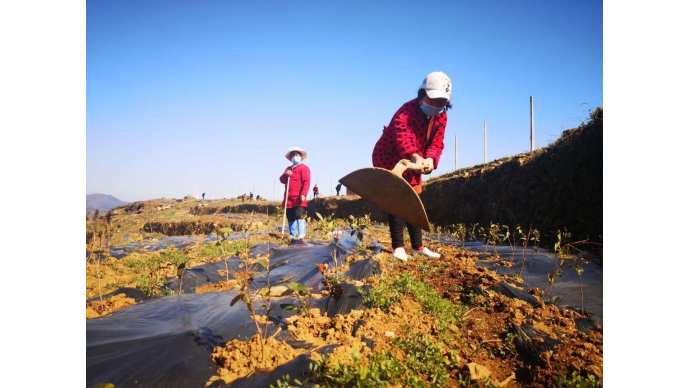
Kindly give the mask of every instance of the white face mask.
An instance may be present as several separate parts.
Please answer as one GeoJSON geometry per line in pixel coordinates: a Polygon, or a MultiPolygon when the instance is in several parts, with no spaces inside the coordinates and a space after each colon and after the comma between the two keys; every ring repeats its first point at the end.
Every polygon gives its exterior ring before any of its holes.
{"type": "Polygon", "coordinates": [[[428,117],[434,116],[439,114],[446,108],[442,107],[436,107],[432,105],[424,103],[421,103],[420,106],[421,109],[426,115],[428,117]]]}
{"type": "Polygon", "coordinates": [[[302,159],[301,155],[297,154],[296,154],[292,156],[291,161],[293,165],[295,165],[299,164],[302,160],[302,159]]]}

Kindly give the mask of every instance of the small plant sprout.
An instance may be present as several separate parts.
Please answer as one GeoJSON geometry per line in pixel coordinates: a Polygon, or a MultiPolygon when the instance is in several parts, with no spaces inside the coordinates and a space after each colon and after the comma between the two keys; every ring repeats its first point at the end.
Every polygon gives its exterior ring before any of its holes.
{"type": "Polygon", "coordinates": [[[503,244],[507,243],[510,247],[511,251],[511,259],[513,259],[515,255],[514,246],[514,234],[515,233],[511,234],[510,226],[508,225],[504,225],[502,226],[503,230],[502,234],[500,236],[503,244]]]}
{"type": "Polygon", "coordinates": [[[547,281],[549,285],[545,291],[545,293],[548,293],[553,287],[558,278],[562,275],[563,265],[564,261],[559,257],[559,262],[557,266],[547,275],[547,281]]]}
{"type": "Polygon", "coordinates": [[[541,242],[540,237],[540,232],[538,229],[534,228],[535,229],[531,229],[531,235],[530,240],[533,244],[533,248],[536,252],[537,251],[540,243],[541,242]]]}
{"type": "Polygon", "coordinates": [[[487,254],[488,254],[487,245],[488,237],[488,233],[486,229],[482,226],[478,226],[477,231],[476,229],[477,236],[483,243],[484,252],[482,253],[487,254]]]}
{"type": "Polygon", "coordinates": [[[139,274],[135,280],[135,284],[138,289],[142,290],[145,295],[150,296],[156,296],[160,294],[164,283],[164,279],[160,271],[163,258],[161,254],[156,254],[145,258],[128,262],[127,265],[134,268],[139,274]]]}
{"type": "Polygon", "coordinates": [[[435,234],[435,240],[438,241],[439,241],[440,233],[441,228],[437,225],[432,223],[430,225],[429,237],[430,235],[429,240],[434,240],[434,237],[433,237],[435,234]]]}
{"type": "Polygon", "coordinates": [[[226,272],[226,283],[229,283],[229,274],[228,257],[230,253],[230,241],[229,241],[231,230],[230,228],[223,228],[217,231],[218,239],[216,244],[220,249],[225,264],[226,272]]]}
{"type": "Polygon", "coordinates": [[[190,259],[183,253],[173,248],[172,250],[160,253],[162,260],[172,265],[176,268],[176,273],[179,283],[178,291],[178,295],[181,295],[182,291],[183,283],[183,276],[187,265],[190,259]]]}
{"type": "Polygon", "coordinates": [[[468,231],[465,225],[461,223],[456,225],[455,226],[452,233],[453,237],[461,242],[461,245],[464,249],[464,244],[467,237],[468,231]]]}
{"type": "Polygon", "coordinates": [[[365,214],[364,216],[360,217],[354,217],[353,215],[349,215],[348,220],[348,226],[353,230],[359,231],[363,231],[367,229],[371,224],[371,220],[369,215],[365,214]]]}
{"type": "Polygon", "coordinates": [[[520,225],[517,225],[515,229],[515,234],[516,238],[522,246],[522,255],[521,266],[519,274],[522,276],[525,267],[526,259],[526,251],[529,244],[530,239],[530,235],[532,231],[531,227],[525,232],[520,225]]]}
{"type": "Polygon", "coordinates": [[[570,232],[558,230],[556,234],[556,241],[554,245],[554,250],[559,258],[568,257],[572,257],[574,250],[577,255],[570,266],[574,270],[578,277],[578,285],[579,287],[581,300],[580,307],[581,312],[584,312],[584,296],[582,276],[584,273],[584,265],[587,261],[584,257],[584,251],[578,246],[590,243],[586,240],[584,240],[573,242],[569,241],[571,236],[570,232]]]}
{"type": "Polygon", "coordinates": [[[479,229],[481,229],[481,228],[478,223],[473,223],[470,232],[470,237],[472,241],[476,241],[478,238],[479,237],[483,236],[482,235],[479,229]]]}
{"type": "Polygon", "coordinates": [[[570,232],[558,230],[556,234],[556,241],[554,244],[554,251],[559,262],[558,266],[554,270],[548,274],[547,280],[549,284],[548,290],[550,290],[561,275],[563,271],[564,259],[570,255],[572,245],[569,241],[570,236],[570,232]]]}
{"type": "Polygon", "coordinates": [[[325,217],[318,212],[315,212],[316,220],[313,221],[313,230],[320,233],[321,237],[329,240],[333,237],[333,233],[337,227],[337,223],[333,216],[329,216],[325,217]]]}
{"type": "Polygon", "coordinates": [[[569,240],[572,235],[566,230],[564,231],[558,230],[556,234],[556,241],[554,244],[554,252],[560,257],[564,257],[570,255],[571,248],[571,244],[569,240]]]}
{"type": "Polygon", "coordinates": [[[96,273],[97,280],[97,284],[99,296],[99,300],[102,301],[101,272],[100,264],[104,256],[103,241],[103,231],[98,231],[97,236],[98,246],[96,250],[96,255],[95,260],[96,258],[97,274],[96,273]]]}
{"type": "MultiPolygon", "coordinates": [[[[332,291],[339,289],[335,285],[339,284],[340,263],[339,262],[337,252],[337,244],[332,244],[331,256],[334,266],[332,270],[328,270],[323,273],[324,277],[324,283],[326,283],[326,288],[332,291]],[[335,276],[329,277],[329,276],[328,272],[332,272],[335,276]]],[[[337,227],[337,223],[332,216],[327,217],[323,217],[320,213],[316,212],[317,222],[313,229],[320,231],[322,235],[328,236],[328,238],[332,238],[337,227]]],[[[359,226],[361,222],[367,222],[368,218],[363,221],[358,220],[353,217],[353,221],[359,226]]]]}
{"type": "Polygon", "coordinates": [[[584,272],[584,267],[582,264],[583,258],[579,257],[578,256],[577,262],[574,268],[574,269],[578,276],[579,281],[579,285],[581,300],[581,312],[585,312],[584,305],[584,296],[583,287],[582,276],[584,272]]]}
{"type": "Polygon", "coordinates": [[[487,232],[487,243],[493,246],[494,254],[495,256],[497,253],[497,243],[502,240],[501,239],[501,234],[500,230],[501,226],[497,224],[491,223],[489,228],[487,232]]]}
{"type": "Polygon", "coordinates": [[[310,288],[300,283],[294,282],[287,285],[290,292],[296,296],[297,300],[297,304],[290,303],[286,304],[281,304],[280,307],[287,311],[297,310],[300,315],[304,316],[308,311],[310,307],[309,301],[310,293],[310,288]]]}
{"type": "Polygon", "coordinates": [[[270,322],[267,318],[258,315],[254,307],[254,300],[261,298],[262,301],[261,308],[268,314],[271,302],[271,284],[270,280],[271,276],[270,258],[267,256],[257,259],[254,263],[250,263],[249,250],[249,234],[250,224],[244,224],[242,227],[245,237],[244,252],[237,251],[243,264],[242,269],[236,274],[240,285],[239,294],[234,297],[230,302],[230,306],[234,306],[238,302],[242,301],[245,305],[255,326],[261,350],[261,360],[263,361],[265,356],[264,349],[266,343],[269,338],[268,333],[270,322]],[[255,274],[251,264],[256,264],[266,271],[266,286],[255,291],[251,289],[255,274]]]}
{"type": "Polygon", "coordinates": [[[112,223],[113,215],[112,211],[107,212],[103,217],[99,217],[100,214],[97,209],[93,214],[91,222],[91,231],[87,235],[87,261],[95,262],[96,266],[96,272],[97,286],[99,298],[102,302],[102,289],[101,280],[103,276],[101,269],[101,262],[109,257],[110,243],[112,239],[113,233],[112,223]]]}

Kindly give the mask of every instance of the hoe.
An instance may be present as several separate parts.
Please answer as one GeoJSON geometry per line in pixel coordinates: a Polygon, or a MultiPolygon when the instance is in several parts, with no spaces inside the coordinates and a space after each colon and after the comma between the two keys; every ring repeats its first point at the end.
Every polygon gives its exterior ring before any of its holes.
{"type": "Polygon", "coordinates": [[[408,182],[402,176],[405,170],[415,165],[410,160],[401,159],[392,170],[375,167],[363,168],[350,173],[339,180],[347,188],[373,204],[381,210],[397,217],[409,223],[420,227],[428,231],[431,229],[424,206],[419,196],[408,182]]]}

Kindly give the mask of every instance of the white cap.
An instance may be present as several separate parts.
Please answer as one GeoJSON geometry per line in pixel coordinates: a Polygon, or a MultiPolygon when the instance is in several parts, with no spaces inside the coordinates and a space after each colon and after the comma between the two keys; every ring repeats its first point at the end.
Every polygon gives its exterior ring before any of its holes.
{"type": "Polygon", "coordinates": [[[428,74],[423,81],[420,88],[425,90],[427,95],[430,99],[443,98],[449,100],[451,99],[452,85],[450,78],[444,72],[436,71],[428,74]]]}
{"type": "Polygon", "coordinates": [[[307,157],[307,152],[301,148],[299,147],[293,146],[295,147],[291,147],[285,155],[285,158],[289,160],[290,160],[290,156],[293,152],[297,152],[301,154],[302,160],[305,160],[307,157]]]}

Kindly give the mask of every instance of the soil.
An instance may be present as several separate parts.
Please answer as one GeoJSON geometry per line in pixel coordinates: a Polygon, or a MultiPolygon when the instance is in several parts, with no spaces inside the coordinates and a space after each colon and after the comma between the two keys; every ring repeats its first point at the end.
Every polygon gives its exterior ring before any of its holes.
{"type": "Polygon", "coordinates": [[[195,293],[200,294],[211,292],[218,292],[233,289],[239,288],[239,281],[232,279],[226,282],[226,280],[219,282],[202,285],[195,288],[195,293]]]}
{"type": "Polygon", "coordinates": [[[451,247],[437,247],[444,255],[444,259],[437,261],[429,260],[395,264],[394,271],[409,271],[433,285],[440,294],[454,302],[467,304],[471,308],[468,312],[463,326],[462,345],[456,349],[465,359],[487,366],[500,377],[507,377],[510,371],[516,371],[519,381],[537,386],[548,386],[553,379],[574,371],[584,374],[592,374],[601,380],[603,373],[602,330],[596,329],[584,332],[577,330],[576,319],[587,319],[585,315],[572,309],[563,310],[552,304],[545,304],[540,296],[541,289],[525,290],[540,302],[536,307],[525,301],[503,295],[491,289],[495,285],[508,279],[476,265],[477,254],[451,247]],[[526,349],[521,353],[514,343],[508,345],[510,352],[506,353],[507,336],[512,337],[525,328],[530,328],[539,336],[545,336],[547,341],[560,341],[552,349],[537,353],[526,349]]]}
{"type": "MultiPolygon", "coordinates": [[[[279,361],[281,355],[308,353],[313,360],[323,359],[326,366],[365,364],[370,356],[387,351],[403,362],[406,357],[392,343],[394,338],[407,336],[411,334],[431,336],[437,340],[445,353],[454,355],[457,365],[468,377],[487,379],[495,386],[551,386],[557,378],[570,375],[574,371],[583,375],[590,374],[602,379],[602,334],[600,330],[580,332],[574,321],[585,317],[579,312],[561,309],[541,301],[538,290],[530,290],[540,303],[536,307],[525,301],[500,294],[490,288],[505,279],[496,273],[476,266],[476,254],[453,248],[439,248],[445,255],[445,260],[415,260],[407,263],[391,262],[385,254],[377,256],[388,274],[409,272],[433,285],[440,294],[454,302],[468,306],[462,321],[443,332],[434,317],[424,312],[419,303],[411,296],[405,296],[387,312],[374,308],[353,310],[346,315],[324,316],[319,308],[311,308],[302,316],[297,315],[285,319],[288,336],[281,339],[283,346],[273,343],[266,350],[271,363],[279,361]],[[313,351],[331,345],[331,350],[325,357],[313,351]],[[287,343],[300,344],[302,350],[296,350],[287,343]],[[353,360],[352,354],[359,354],[357,361],[353,360]]],[[[225,345],[234,350],[237,357],[247,357],[240,371],[228,371],[227,359],[222,359],[218,373],[225,382],[244,376],[257,361],[249,361],[253,356],[242,355],[236,339],[225,345]]],[[[452,375],[451,386],[463,385],[466,381],[459,375],[452,375]]],[[[369,283],[375,283],[377,279],[365,279],[369,283]]]]}
{"type": "Polygon", "coordinates": [[[268,337],[262,347],[259,335],[256,335],[247,341],[235,339],[228,342],[223,347],[215,347],[211,355],[212,360],[219,366],[217,375],[212,376],[207,383],[207,386],[218,380],[228,383],[263,369],[271,369],[289,361],[301,354],[301,351],[295,349],[285,343],[268,337]]]}
{"type": "Polygon", "coordinates": [[[86,310],[86,319],[92,319],[102,317],[129,306],[136,304],[135,298],[127,297],[124,293],[113,295],[113,296],[102,301],[97,300],[87,303],[86,310]]]}

